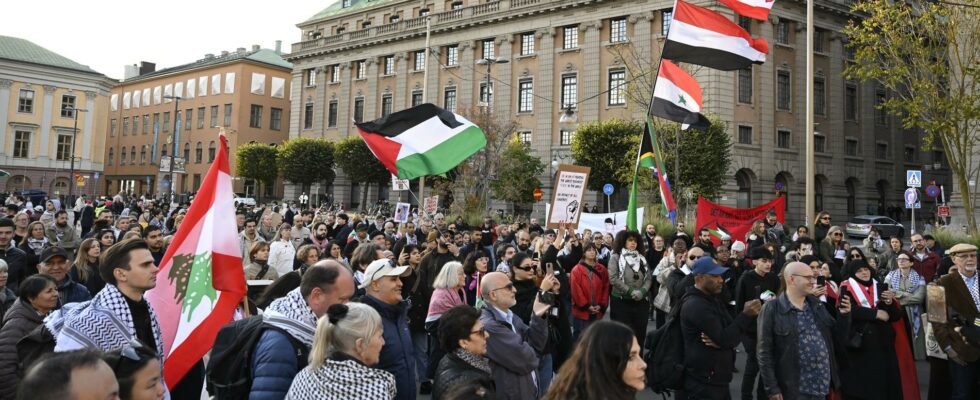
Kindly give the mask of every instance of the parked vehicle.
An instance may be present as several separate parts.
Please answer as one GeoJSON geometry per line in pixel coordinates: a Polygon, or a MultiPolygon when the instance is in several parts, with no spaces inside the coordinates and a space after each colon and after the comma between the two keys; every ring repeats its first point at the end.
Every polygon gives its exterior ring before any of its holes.
{"type": "Polygon", "coordinates": [[[903,237],[905,232],[904,226],[900,223],[886,216],[874,215],[860,215],[854,217],[846,223],[844,229],[847,236],[850,237],[863,238],[869,236],[872,227],[877,228],[880,232],[882,238],[891,237],[903,237]]]}
{"type": "Polygon", "coordinates": [[[234,201],[238,204],[242,205],[253,206],[253,207],[257,205],[256,199],[252,197],[249,197],[244,194],[236,193],[235,196],[234,201]]]}

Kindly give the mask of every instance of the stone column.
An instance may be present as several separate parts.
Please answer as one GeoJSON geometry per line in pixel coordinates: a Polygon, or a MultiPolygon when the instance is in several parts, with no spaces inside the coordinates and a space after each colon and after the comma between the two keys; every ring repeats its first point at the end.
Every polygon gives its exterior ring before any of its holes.
{"type": "Polygon", "coordinates": [[[313,122],[313,130],[316,136],[323,137],[326,127],[326,90],[329,85],[326,80],[326,73],[322,73],[325,67],[318,66],[314,69],[316,76],[316,87],[313,88],[314,93],[313,100],[314,108],[313,113],[314,117],[313,122]]]}
{"type": "Polygon", "coordinates": [[[351,116],[350,116],[353,99],[351,95],[352,68],[351,61],[340,62],[340,92],[338,108],[338,122],[337,126],[339,131],[345,133],[350,131],[351,127],[351,116]]]}
{"type": "MultiPolygon", "coordinates": [[[[581,24],[581,29],[584,33],[584,42],[582,50],[583,62],[578,78],[578,90],[576,102],[580,102],[601,92],[600,81],[604,69],[600,62],[600,53],[601,41],[600,34],[603,20],[596,20],[581,24]]],[[[602,104],[602,95],[589,100],[584,104],[577,104],[577,110],[579,114],[579,123],[598,121],[598,111],[602,104]]]]}
{"type": "MultiPolygon", "coordinates": [[[[633,23],[633,35],[631,38],[636,49],[636,54],[644,59],[636,61],[638,65],[646,65],[651,60],[658,58],[660,54],[654,54],[652,47],[653,37],[651,31],[656,12],[645,12],[638,15],[634,15],[628,18],[628,22],[633,23]]],[[[647,111],[642,105],[634,104],[629,104],[633,118],[641,121],[645,119],[647,111]]],[[[654,82],[651,76],[649,79],[642,79],[637,82],[654,82]]],[[[645,71],[637,71],[638,74],[645,71]]],[[[626,78],[631,79],[631,75],[626,78]]],[[[651,71],[650,74],[656,73],[651,71]]],[[[649,99],[644,100],[649,101],[649,99]]]]}
{"type": "MultiPolygon", "coordinates": [[[[95,100],[98,95],[96,91],[85,91],[86,100],[85,107],[89,111],[83,115],[85,115],[84,127],[82,141],[81,156],[81,165],[87,165],[87,168],[92,168],[92,163],[91,150],[93,135],[93,122],[96,115],[95,104],[95,100]]],[[[76,149],[75,154],[79,153],[76,149]]]]}
{"type": "Polygon", "coordinates": [[[10,89],[12,86],[13,81],[6,79],[0,79],[0,157],[7,157],[4,153],[5,144],[8,136],[7,132],[8,132],[7,124],[8,118],[7,112],[9,108],[10,93],[10,89]]]}
{"type": "Polygon", "coordinates": [[[492,105],[494,113],[502,120],[507,120],[513,118],[512,93],[511,85],[513,81],[512,77],[513,63],[514,57],[512,47],[514,36],[512,35],[497,37],[496,41],[500,46],[500,55],[508,58],[511,62],[493,65],[494,70],[492,76],[496,78],[493,85],[494,92],[492,105]]]}
{"type": "MultiPolygon", "coordinates": [[[[775,85],[777,70],[780,66],[776,65],[775,50],[771,50],[764,64],[753,68],[757,70],[759,79],[758,92],[754,100],[757,106],[756,115],[757,124],[753,127],[755,139],[761,150],[761,155],[770,155],[775,154],[775,114],[777,93],[775,85]]],[[[753,187],[753,204],[762,204],[770,199],[775,178],[775,163],[767,162],[760,162],[755,164],[759,167],[756,172],[758,191],[753,187]]],[[[752,32],[753,37],[773,38],[773,24],[768,21],[758,21],[759,32],[752,32]]],[[[789,67],[791,81],[805,75],[805,67],[801,70],[789,67]]],[[[798,115],[798,110],[805,109],[805,103],[797,103],[790,101],[790,108],[794,115],[798,115]]]]}
{"type": "Polygon", "coordinates": [[[302,72],[294,72],[290,81],[290,100],[291,106],[290,111],[289,138],[301,137],[304,105],[301,88],[302,76],[302,72]]]}
{"type": "Polygon", "coordinates": [[[551,198],[553,185],[550,165],[553,151],[557,147],[556,138],[557,130],[556,126],[560,97],[556,98],[554,102],[544,100],[552,97],[554,90],[554,78],[555,74],[554,59],[555,52],[554,43],[554,38],[556,31],[554,27],[537,30],[534,34],[538,41],[535,54],[538,65],[538,72],[534,77],[533,83],[536,96],[533,98],[536,124],[532,133],[532,146],[545,165],[545,169],[539,179],[541,180],[544,187],[542,201],[535,203],[534,209],[535,213],[543,213],[545,208],[544,204],[551,198]]]}
{"type": "Polygon", "coordinates": [[[56,111],[53,107],[53,97],[57,87],[49,85],[44,85],[44,94],[43,105],[40,111],[42,115],[42,121],[41,128],[38,133],[40,139],[40,143],[38,156],[38,160],[42,162],[48,161],[49,141],[52,130],[52,114],[56,111]]]}
{"type": "Polygon", "coordinates": [[[457,83],[457,113],[464,107],[469,107],[476,106],[479,102],[479,92],[473,92],[474,86],[478,88],[479,83],[474,81],[476,79],[474,70],[477,68],[475,62],[479,48],[479,41],[464,41],[459,44],[459,53],[460,64],[464,66],[462,69],[463,78],[461,82],[457,83]]]}
{"type": "MultiPolygon", "coordinates": [[[[367,71],[367,89],[364,95],[364,121],[369,121],[377,118],[380,114],[380,103],[377,89],[379,76],[378,73],[378,59],[374,57],[370,57],[366,59],[367,71]]],[[[346,134],[350,134],[349,129],[346,134]]]]}
{"type": "MultiPolygon", "coordinates": [[[[398,53],[394,55],[396,75],[395,79],[394,100],[393,110],[402,110],[406,108],[411,104],[407,101],[411,98],[411,92],[408,88],[408,70],[407,66],[408,62],[405,59],[404,53],[398,53]]],[[[438,100],[438,92],[429,92],[425,94],[425,101],[434,104],[441,104],[438,100]]],[[[426,62],[432,61],[432,57],[428,57],[426,62]]]]}

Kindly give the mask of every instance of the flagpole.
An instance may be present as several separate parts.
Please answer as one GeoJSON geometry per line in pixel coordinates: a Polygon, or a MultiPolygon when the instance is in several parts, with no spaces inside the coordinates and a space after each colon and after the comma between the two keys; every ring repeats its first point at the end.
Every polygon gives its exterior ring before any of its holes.
{"type": "MultiPolygon", "coordinates": [[[[426,21],[425,52],[425,61],[423,65],[422,103],[427,103],[427,94],[429,66],[429,59],[431,28],[431,17],[426,16],[426,21]]],[[[425,215],[424,204],[421,199],[424,199],[425,183],[425,176],[419,177],[419,194],[416,198],[422,215],[425,215]]]]}
{"type": "Polygon", "coordinates": [[[814,35],[813,4],[814,0],[807,0],[806,29],[806,85],[805,148],[805,192],[805,225],[809,227],[812,233],[814,220],[815,206],[815,176],[814,153],[815,149],[814,136],[814,89],[813,85],[814,67],[813,55],[814,47],[814,35]]]}
{"type": "MultiPolygon", "coordinates": [[[[669,41],[664,40],[664,46],[661,50],[661,55],[657,62],[657,66],[654,84],[651,90],[651,95],[648,104],[647,119],[652,118],[652,109],[655,99],[655,93],[656,85],[659,81],[659,73],[662,67],[663,53],[669,41]]],[[[679,166],[680,154],[679,150],[680,144],[680,130],[678,129],[675,140],[675,168],[674,172],[679,176],[679,166]]],[[[672,9],[671,20],[676,12],[678,0],[675,0],[672,9]]],[[[677,179],[671,189],[672,191],[677,192],[674,188],[679,188],[677,179]]],[[[658,171],[658,174],[664,174],[666,181],[666,171],[658,171]]],[[[669,38],[670,28],[668,28],[667,35],[669,38]]],[[[651,125],[651,129],[653,124],[646,124],[646,120],[644,125],[651,125]]],[[[639,153],[637,159],[637,167],[639,160],[639,153]]],[[[649,134],[645,130],[643,134],[649,134]]],[[[667,210],[668,214],[672,210],[667,210]]]]}

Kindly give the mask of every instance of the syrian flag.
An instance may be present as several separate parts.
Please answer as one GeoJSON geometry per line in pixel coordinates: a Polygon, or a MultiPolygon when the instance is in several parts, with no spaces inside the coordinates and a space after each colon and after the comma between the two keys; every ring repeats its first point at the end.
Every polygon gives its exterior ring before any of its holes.
{"type": "Polygon", "coordinates": [[[231,321],[236,308],[246,293],[246,287],[236,227],[232,222],[235,216],[233,187],[230,172],[226,137],[222,128],[219,132],[220,145],[215,161],[211,166],[185,218],[161,262],[157,286],[145,295],[157,314],[164,342],[164,378],[171,390],[212,347],[218,331],[222,326],[231,321]]]}
{"type": "Polygon", "coordinates": [[[364,140],[373,153],[389,171],[400,179],[411,179],[424,176],[443,174],[486,146],[486,138],[482,129],[459,115],[440,108],[430,103],[426,103],[391,114],[386,117],[368,122],[355,124],[364,140]]]}
{"type": "Polygon", "coordinates": [[[717,0],[721,3],[726,5],[740,15],[758,20],[767,21],[769,13],[774,4],[774,0],[717,0]]]}
{"type": "Polygon", "coordinates": [[[764,63],[769,50],[767,40],[760,38],[753,38],[741,27],[722,15],[710,10],[688,4],[681,0],[677,0],[675,11],[664,47],[662,57],[671,60],[696,64],[715,69],[727,71],[743,69],[752,65],[764,63]]]}
{"type": "Polygon", "coordinates": [[[685,129],[689,126],[698,129],[707,129],[710,125],[709,121],[702,113],[702,91],[697,81],[690,75],[673,63],[667,60],[662,60],[657,80],[655,85],[653,101],[650,106],[650,115],[661,117],[673,121],[685,124],[685,129]]]}

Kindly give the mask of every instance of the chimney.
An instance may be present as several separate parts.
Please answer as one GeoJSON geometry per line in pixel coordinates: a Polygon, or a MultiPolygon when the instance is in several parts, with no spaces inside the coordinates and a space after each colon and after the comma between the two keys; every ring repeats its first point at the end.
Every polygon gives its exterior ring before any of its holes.
{"type": "Polygon", "coordinates": [[[236,49],[236,53],[240,55],[245,53],[246,51],[247,50],[243,47],[240,47],[236,49]]]}
{"type": "Polygon", "coordinates": [[[137,77],[139,74],[139,66],[135,64],[130,65],[124,65],[124,81],[137,77]]]}
{"type": "Polygon", "coordinates": [[[278,54],[282,54],[282,40],[276,40],[275,43],[275,52],[278,54]]]}
{"type": "Polygon", "coordinates": [[[229,55],[229,52],[227,51],[222,51],[221,53],[221,57],[225,57],[229,55]]]}
{"type": "Polygon", "coordinates": [[[139,71],[139,75],[142,75],[150,73],[155,72],[155,63],[148,62],[144,61],[143,60],[140,64],[139,71]]]}
{"type": "Polygon", "coordinates": [[[215,55],[212,53],[207,53],[204,59],[207,60],[211,60],[215,58],[215,55]]]}
{"type": "Polygon", "coordinates": [[[255,45],[252,45],[252,51],[255,52],[259,51],[261,47],[257,44],[253,44],[255,45]]]}

